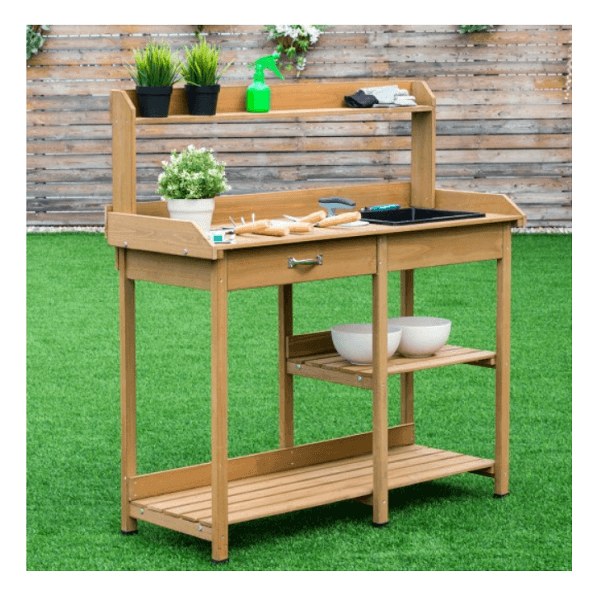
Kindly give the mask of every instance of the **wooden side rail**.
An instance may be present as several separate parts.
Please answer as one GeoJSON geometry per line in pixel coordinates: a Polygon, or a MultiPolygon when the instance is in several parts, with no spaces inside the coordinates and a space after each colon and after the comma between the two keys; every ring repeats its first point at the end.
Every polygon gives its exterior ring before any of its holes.
{"type": "Polygon", "coordinates": [[[108,243],[113,246],[137,250],[215,260],[218,256],[216,247],[211,244],[201,229],[195,224],[189,221],[183,221],[163,217],[121,213],[113,210],[107,211],[105,233],[108,243]]]}
{"type": "Polygon", "coordinates": [[[525,226],[526,220],[526,214],[512,201],[505,194],[497,194],[436,189],[435,192],[435,207],[439,209],[474,211],[489,213],[512,215],[516,216],[516,225],[520,227],[525,226]]]}
{"type": "MultiPolygon", "coordinates": [[[[233,481],[254,476],[258,476],[365,454],[372,451],[372,432],[366,432],[345,437],[286,448],[240,457],[228,459],[228,480],[233,481]]],[[[211,462],[159,472],[140,475],[132,478],[130,484],[130,500],[139,499],[197,487],[211,485],[211,462]]],[[[390,448],[407,445],[414,443],[414,425],[410,423],[388,428],[388,443],[390,448]]]]}
{"type": "Polygon", "coordinates": [[[124,213],[135,213],[136,199],[136,142],[135,111],[134,103],[128,95],[114,91],[110,94],[110,111],[112,127],[112,148],[113,204],[116,211],[124,213]]]}

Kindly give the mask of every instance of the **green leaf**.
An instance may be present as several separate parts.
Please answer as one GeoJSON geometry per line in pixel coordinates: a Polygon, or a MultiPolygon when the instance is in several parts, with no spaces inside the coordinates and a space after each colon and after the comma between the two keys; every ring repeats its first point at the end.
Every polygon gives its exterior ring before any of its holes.
{"type": "Polygon", "coordinates": [[[181,63],[168,44],[152,41],[142,50],[138,49],[134,50],[134,58],[135,66],[133,67],[127,64],[125,66],[132,78],[138,86],[149,87],[171,86],[181,78],[180,73],[181,63]]]}

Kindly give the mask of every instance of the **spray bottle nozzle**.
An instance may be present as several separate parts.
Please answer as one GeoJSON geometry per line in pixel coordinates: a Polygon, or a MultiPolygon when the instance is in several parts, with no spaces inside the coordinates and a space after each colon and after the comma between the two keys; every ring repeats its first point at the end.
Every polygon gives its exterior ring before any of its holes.
{"type": "Polygon", "coordinates": [[[280,79],[284,79],[284,76],[279,72],[276,61],[280,58],[280,54],[276,52],[272,54],[258,59],[253,63],[255,70],[255,77],[264,77],[264,70],[268,69],[275,73],[280,79]]]}

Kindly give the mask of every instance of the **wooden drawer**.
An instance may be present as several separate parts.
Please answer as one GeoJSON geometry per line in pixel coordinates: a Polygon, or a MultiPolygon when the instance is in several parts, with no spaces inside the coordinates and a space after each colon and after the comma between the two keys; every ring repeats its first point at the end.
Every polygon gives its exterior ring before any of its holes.
{"type": "Polygon", "coordinates": [[[375,273],[376,267],[376,248],[375,239],[371,237],[349,240],[329,240],[247,249],[228,252],[227,260],[228,266],[228,289],[232,290],[303,282],[369,274],[375,273]],[[290,266],[290,259],[300,260],[313,259],[320,257],[321,264],[290,266]]]}

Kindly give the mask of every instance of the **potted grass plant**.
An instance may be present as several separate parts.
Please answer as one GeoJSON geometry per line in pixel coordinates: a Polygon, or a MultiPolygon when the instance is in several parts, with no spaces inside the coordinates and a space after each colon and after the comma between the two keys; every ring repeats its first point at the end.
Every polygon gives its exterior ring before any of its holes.
{"type": "Polygon", "coordinates": [[[152,41],[142,50],[134,49],[134,67],[127,65],[127,69],[136,84],[136,90],[140,106],[141,117],[164,117],[168,115],[169,104],[174,84],[181,78],[180,69],[180,61],[172,51],[168,43],[152,41]]]}
{"type": "Polygon", "coordinates": [[[220,87],[218,81],[229,67],[233,61],[224,67],[221,72],[217,74],[220,51],[220,47],[209,45],[204,39],[191,47],[185,46],[185,61],[181,67],[181,73],[186,83],[185,87],[190,115],[215,115],[220,87]]]}
{"type": "Polygon", "coordinates": [[[190,145],[180,153],[174,150],[171,154],[171,159],[162,163],[163,170],[158,179],[158,192],[166,201],[171,218],[191,221],[197,224],[205,234],[209,235],[216,196],[230,189],[225,176],[225,163],[216,161],[212,151],[202,148],[196,149],[194,145],[190,145]]]}

